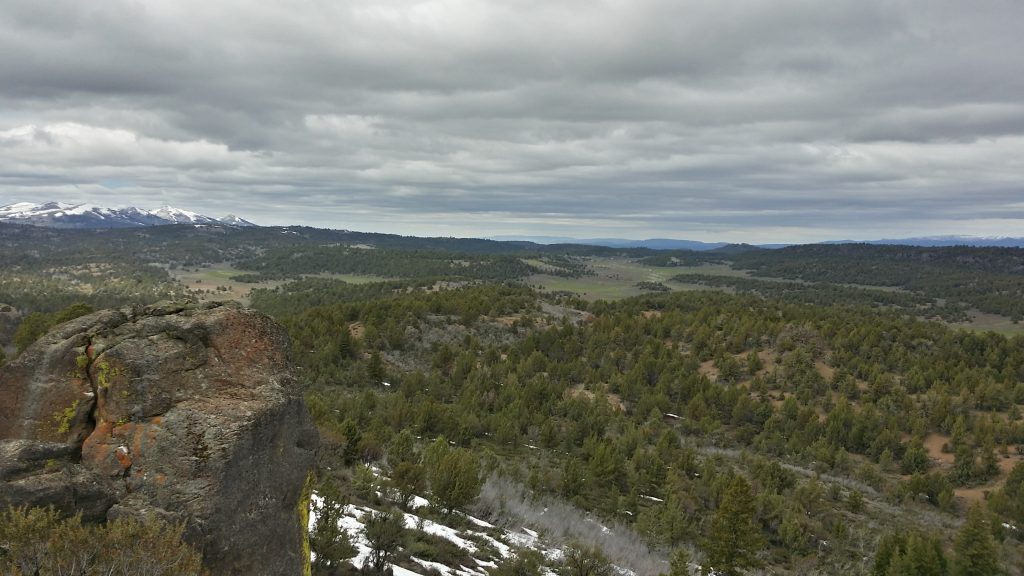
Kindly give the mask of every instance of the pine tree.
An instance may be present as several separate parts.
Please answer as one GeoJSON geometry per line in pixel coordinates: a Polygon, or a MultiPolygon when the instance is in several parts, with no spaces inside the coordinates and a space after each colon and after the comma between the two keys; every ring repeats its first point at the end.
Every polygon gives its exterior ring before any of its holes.
{"type": "Polygon", "coordinates": [[[437,503],[446,513],[450,513],[455,509],[470,503],[479,495],[482,483],[478,462],[471,452],[465,449],[449,447],[444,437],[440,437],[429,446],[424,456],[424,462],[432,493],[437,503]]]}
{"type": "Polygon", "coordinates": [[[389,465],[393,468],[398,465],[404,462],[409,462],[414,463],[418,462],[418,457],[415,450],[415,438],[409,429],[405,428],[399,433],[393,436],[387,447],[387,456],[389,465]]]}
{"type": "Polygon", "coordinates": [[[979,464],[978,476],[984,479],[990,479],[999,474],[998,458],[995,452],[994,442],[990,439],[986,439],[982,445],[981,456],[979,464]]]}
{"type": "Polygon", "coordinates": [[[673,554],[670,560],[670,571],[667,576],[690,576],[692,573],[690,566],[690,555],[683,549],[678,549],[673,554]]]}
{"type": "Polygon", "coordinates": [[[884,576],[947,576],[947,563],[942,551],[941,544],[937,539],[918,534],[911,534],[908,538],[904,549],[901,553],[892,556],[884,576]]]}
{"type": "Polygon", "coordinates": [[[704,543],[708,566],[724,576],[737,576],[743,570],[760,566],[757,554],[763,543],[758,527],[754,523],[754,497],[749,483],[741,476],[736,475],[730,483],[711,521],[711,527],[704,543]]]}
{"type": "Polygon", "coordinates": [[[342,452],[342,458],[346,464],[352,464],[359,460],[359,444],[362,438],[362,432],[357,422],[350,418],[346,418],[342,423],[341,428],[342,435],[344,439],[344,446],[342,452]]]}
{"type": "Polygon", "coordinates": [[[394,509],[370,513],[365,522],[365,536],[370,546],[371,552],[369,558],[370,566],[376,574],[384,574],[393,557],[401,547],[405,537],[404,515],[394,509]]]}
{"type": "Polygon", "coordinates": [[[1018,462],[1010,472],[1001,491],[997,492],[989,502],[993,510],[1005,515],[1019,523],[1024,523],[1024,462],[1018,462]]]}
{"type": "Polygon", "coordinates": [[[922,444],[920,439],[914,439],[907,447],[901,462],[901,470],[903,474],[913,474],[917,472],[926,472],[929,466],[929,457],[922,444]]]}
{"type": "Polygon", "coordinates": [[[965,442],[961,442],[957,447],[955,452],[953,469],[951,473],[951,479],[954,484],[961,486],[969,483],[974,476],[975,460],[975,454],[972,448],[965,442]]]}
{"type": "Polygon", "coordinates": [[[970,510],[966,521],[956,538],[954,546],[955,556],[952,572],[953,576],[995,576],[1002,573],[998,564],[996,545],[992,535],[989,519],[986,512],[981,504],[974,504],[970,510]]]}
{"type": "Polygon", "coordinates": [[[347,325],[342,325],[337,334],[337,339],[335,343],[335,349],[338,360],[347,360],[353,357],[355,350],[355,346],[349,329],[347,325]]]}
{"type": "Polygon", "coordinates": [[[897,532],[890,532],[881,538],[878,545],[873,566],[871,572],[871,576],[886,576],[890,568],[894,563],[898,563],[900,557],[903,553],[907,544],[905,536],[901,533],[897,532]]]}
{"type": "Polygon", "coordinates": [[[383,382],[386,376],[386,374],[382,359],[378,351],[374,351],[371,355],[368,363],[367,370],[371,382],[375,384],[379,384],[383,382]]]}
{"type": "Polygon", "coordinates": [[[757,372],[763,368],[763,363],[756,351],[751,351],[748,355],[746,359],[747,366],[747,370],[748,374],[752,376],[757,372]]]}
{"type": "Polygon", "coordinates": [[[309,540],[311,550],[315,553],[315,558],[312,562],[313,569],[317,572],[328,572],[338,567],[357,554],[357,550],[351,542],[348,532],[339,526],[339,521],[344,517],[344,505],[335,486],[326,483],[320,486],[319,494],[320,498],[312,507],[316,517],[316,521],[313,529],[310,533],[309,540]]]}

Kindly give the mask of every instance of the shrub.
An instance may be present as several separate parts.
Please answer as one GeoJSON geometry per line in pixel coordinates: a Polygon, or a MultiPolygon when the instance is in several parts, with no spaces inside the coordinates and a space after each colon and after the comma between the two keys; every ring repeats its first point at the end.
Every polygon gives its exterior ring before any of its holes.
{"type": "Polygon", "coordinates": [[[63,520],[53,508],[18,508],[0,512],[0,573],[12,576],[47,576],[69,574],[85,576],[197,576],[205,574],[201,566],[201,555],[182,541],[183,525],[166,523],[152,516],[142,520],[117,520],[102,526],[84,526],[78,516],[63,520]]]}

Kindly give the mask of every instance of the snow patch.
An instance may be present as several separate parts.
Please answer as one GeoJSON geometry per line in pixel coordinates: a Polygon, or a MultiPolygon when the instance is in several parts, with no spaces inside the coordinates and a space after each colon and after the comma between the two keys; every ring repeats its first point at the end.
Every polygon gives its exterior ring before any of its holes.
{"type": "Polygon", "coordinates": [[[405,527],[412,529],[418,529],[422,531],[445,539],[466,551],[471,553],[475,553],[479,550],[475,544],[461,537],[457,531],[451,528],[406,512],[404,515],[405,527]]]}

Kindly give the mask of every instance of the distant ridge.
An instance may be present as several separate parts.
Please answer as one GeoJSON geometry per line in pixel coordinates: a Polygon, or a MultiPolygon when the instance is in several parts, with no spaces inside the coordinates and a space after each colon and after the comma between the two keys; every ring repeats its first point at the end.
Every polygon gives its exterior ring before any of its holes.
{"type": "Polygon", "coordinates": [[[1018,237],[985,237],[954,235],[944,235],[942,236],[916,237],[895,239],[865,240],[858,241],[852,240],[840,240],[820,242],[824,244],[849,244],[854,243],[878,245],[900,245],[924,247],[943,247],[956,246],[1024,248],[1024,238],[1018,237]]]}
{"type": "MultiPolygon", "coordinates": [[[[697,241],[681,239],[657,239],[635,240],[612,238],[594,238],[584,239],[569,237],[547,236],[526,236],[505,235],[488,237],[488,239],[499,241],[522,241],[545,245],[556,244],[573,244],[622,248],[646,248],[658,250],[675,250],[714,251],[724,253],[735,253],[760,249],[778,249],[793,245],[792,243],[771,243],[757,244],[697,241]]],[[[900,245],[924,247],[941,247],[956,246],[1024,248],[1024,237],[986,237],[951,235],[918,237],[869,240],[832,240],[817,242],[819,244],[851,244],[900,245]]]]}
{"type": "MultiPolygon", "coordinates": [[[[109,208],[87,203],[75,204],[51,201],[43,203],[21,202],[0,206],[0,222],[32,225],[42,227],[73,229],[140,228],[144,227],[180,224],[199,226],[224,226],[236,228],[255,227],[259,225],[233,214],[216,218],[187,210],[168,206],[152,209],[143,209],[135,207],[109,208]]],[[[771,243],[757,244],[699,241],[683,239],[652,238],[641,240],[617,238],[578,238],[561,236],[499,235],[476,239],[483,242],[548,245],[566,244],[623,249],[714,251],[725,254],[745,252],[754,250],[786,248],[791,243],[771,243]]],[[[927,247],[967,246],[978,247],[1024,248],[1024,237],[986,237],[959,235],[941,235],[922,237],[892,238],[873,240],[826,240],[817,244],[851,244],[896,245],[927,247]]]]}
{"type": "Polygon", "coordinates": [[[752,245],[744,243],[740,243],[736,244],[730,244],[711,250],[712,252],[724,254],[735,254],[766,250],[766,247],[752,245]]]}
{"type": "Polygon", "coordinates": [[[662,239],[658,238],[641,240],[635,240],[615,238],[595,238],[581,239],[569,237],[547,236],[522,236],[506,235],[488,237],[488,239],[499,241],[524,241],[539,244],[575,244],[616,248],[646,248],[658,250],[682,250],[705,251],[724,247],[729,244],[725,242],[708,243],[699,241],[674,239],[662,239]]]}
{"type": "Polygon", "coordinates": [[[233,215],[217,219],[197,213],[168,206],[152,210],[141,209],[136,207],[116,208],[103,207],[92,204],[72,204],[60,202],[47,202],[39,204],[23,202],[0,206],[0,222],[18,223],[44,227],[80,229],[129,228],[178,224],[207,225],[222,225],[236,227],[248,227],[257,225],[233,215]]]}

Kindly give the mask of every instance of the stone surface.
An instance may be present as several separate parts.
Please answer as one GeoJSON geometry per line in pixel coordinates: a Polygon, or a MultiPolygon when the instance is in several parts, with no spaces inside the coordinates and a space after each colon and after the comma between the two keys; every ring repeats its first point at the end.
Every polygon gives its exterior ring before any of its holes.
{"type": "Polygon", "coordinates": [[[303,566],[302,533],[297,510],[304,483],[312,465],[317,438],[291,372],[286,334],[265,315],[233,305],[167,306],[97,312],[56,327],[0,373],[0,505],[52,505],[68,514],[81,512],[88,521],[155,514],[170,520],[186,520],[186,537],[203,551],[204,561],[213,574],[301,574],[303,566]]]}

